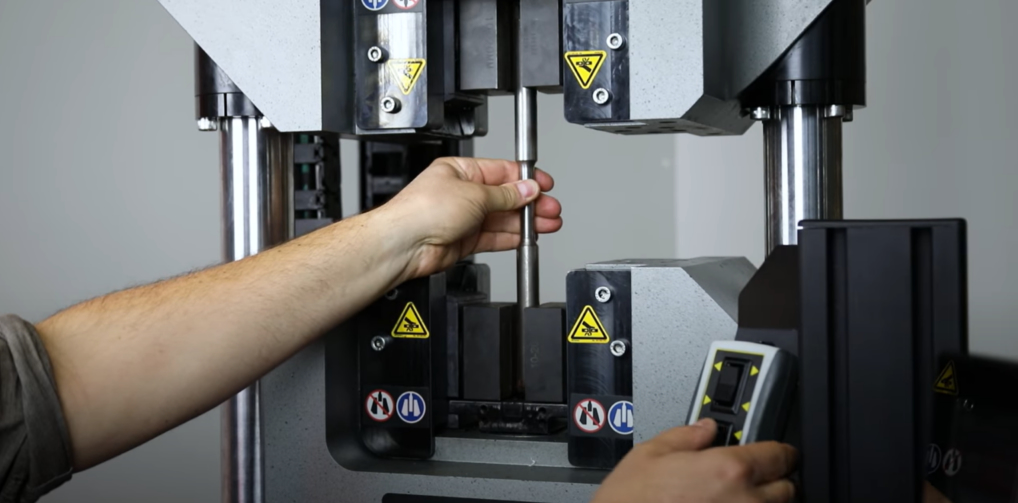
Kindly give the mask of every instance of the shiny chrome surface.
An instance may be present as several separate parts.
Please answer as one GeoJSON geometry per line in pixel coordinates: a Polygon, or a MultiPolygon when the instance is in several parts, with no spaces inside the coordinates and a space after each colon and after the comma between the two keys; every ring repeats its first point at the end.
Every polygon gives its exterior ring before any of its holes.
{"type": "MultiPolygon", "coordinates": [[[[226,262],[240,260],[282,243],[293,236],[292,137],[268,128],[269,123],[253,117],[247,118],[222,118],[219,125],[222,185],[223,254],[226,262]]],[[[222,501],[229,503],[262,503],[264,499],[264,466],[259,386],[257,382],[222,405],[222,501]]]]}
{"type": "Polygon", "coordinates": [[[842,180],[842,116],[830,116],[830,107],[802,106],[789,106],[771,110],[770,119],[764,121],[765,165],[765,182],[767,213],[767,253],[777,246],[797,244],[799,224],[802,220],[819,219],[837,220],[843,217],[842,180]]]}
{"type": "MultiPolygon", "coordinates": [[[[521,210],[521,240],[517,253],[517,322],[513,340],[514,367],[516,379],[516,387],[518,391],[525,392],[522,377],[522,367],[525,360],[524,349],[524,312],[526,308],[539,305],[539,262],[538,237],[536,229],[536,205],[532,202],[521,210]]],[[[537,89],[523,87],[517,82],[515,93],[516,158],[519,162],[521,179],[534,179],[536,172],[537,150],[537,89]]],[[[523,52],[518,47],[522,44],[518,5],[514,21],[514,37],[517,48],[516,55],[523,52]]],[[[515,66],[518,77],[521,66],[517,60],[515,66]]]]}

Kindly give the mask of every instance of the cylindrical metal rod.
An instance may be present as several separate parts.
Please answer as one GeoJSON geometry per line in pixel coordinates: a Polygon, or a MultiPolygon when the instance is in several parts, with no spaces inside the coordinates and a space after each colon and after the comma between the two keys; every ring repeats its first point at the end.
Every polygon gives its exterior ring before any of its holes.
{"type": "Polygon", "coordinates": [[[842,219],[842,122],[844,114],[842,107],[801,106],[774,107],[770,112],[770,119],[764,121],[765,163],[765,182],[767,213],[766,247],[768,255],[776,246],[797,244],[799,224],[804,219],[842,219]]]}
{"type": "MultiPolygon", "coordinates": [[[[268,127],[268,123],[256,117],[221,118],[219,123],[222,185],[223,254],[226,262],[240,260],[288,240],[293,234],[292,136],[279,133],[268,127]]],[[[264,503],[264,467],[259,386],[257,382],[222,405],[222,502],[227,503],[264,503]]]]}
{"type": "MultiPolygon", "coordinates": [[[[532,202],[521,210],[521,240],[517,253],[517,322],[513,339],[514,371],[517,392],[525,397],[525,387],[523,381],[523,363],[525,359],[525,331],[524,314],[526,309],[539,305],[539,253],[537,241],[536,218],[536,205],[532,202]]],[[[516,62],[515,66],[516,72],[515,109],[516,113],[516,158],[520,165],[520,176],[523,180],[536,178],[537,147],[537,89],[525,87],[520,83],[522,66],[519,55],[523,52],[519,15],[518,9],[515,18],[516,62]]]]}

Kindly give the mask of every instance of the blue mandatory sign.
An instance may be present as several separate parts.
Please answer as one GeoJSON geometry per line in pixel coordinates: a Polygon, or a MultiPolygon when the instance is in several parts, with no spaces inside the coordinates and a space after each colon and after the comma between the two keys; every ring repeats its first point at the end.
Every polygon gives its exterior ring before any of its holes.
{"type": "Polygon", "coordinates": [[[373,11],[377,11],[382,9],[388,4],[388,0],[361,0],[363,5],[368,9],[373,11]]]}
{"type": "Polygon", "coordinates": [[[629,435],[633,433],[634,429],[634,407],[632,403],[628,401],[618,401],[609,410],[608,418],[610,427],[617,433],[623,435],[629,435]]]}
{"type": "Polygon", "coordinates": [[[426,411],[426,405],[425,401],[421,395],[411,390],[400,395],[396,403],[397,409],[397,413],[402,420],[409,424],[414,424],[419,422],[425,417],[426,411]]]}

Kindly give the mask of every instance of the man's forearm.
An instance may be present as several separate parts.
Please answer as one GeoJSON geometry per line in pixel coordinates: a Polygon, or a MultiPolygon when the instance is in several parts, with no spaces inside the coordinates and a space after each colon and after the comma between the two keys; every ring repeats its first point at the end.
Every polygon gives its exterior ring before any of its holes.
{"type": "Polygon", "coordinates": [[[215,406],[285,360],[319,335],[351,316],[405,277],[410,251],[378,211],[354,218],[250,258],[167,281],[112,294],[72,307],[37,325],[52,362],[57,386],[71,435],[76,469],[85,469],[137,445],[215,406]]]}

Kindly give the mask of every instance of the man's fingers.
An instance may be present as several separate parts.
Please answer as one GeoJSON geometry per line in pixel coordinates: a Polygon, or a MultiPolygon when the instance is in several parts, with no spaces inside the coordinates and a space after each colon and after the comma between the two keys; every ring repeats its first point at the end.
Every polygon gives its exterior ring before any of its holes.
{"type": "Polygon", "coordinates": [[[670,429],[647,442],[645,449],[658,456],[676,452],[701,450],[710,445],[716,433],[717,425],[713,420],[706,419],[692,425],[670,429]]]}
{"type": "Polygon", "coordinates": [[[750,471],[750,482],[754,484],[762,484],[782,479],[793,471],[797,462],[798,452],[789,445],[776,442],[760,442],[741,446],[726,447],[722,449],[725,453],[741,461],[750,471]]]}
{"type": "MultiPolygon", "coordinates": [[[[488,216],[483,226],[483,230],[497,232],[519,232],[520,217],[517,211],[503,212],[493,213],[488,216]]],[[[562,207],[558,200],[550,196],[543,195],[536,200],[536,214],[538,222],[543,219],[552,220],[560,220],[562,207]]],[[[542,228],[539,223],[538,230],[539,233],[555,232],[558,228],[552,229],[542,228]]]]}
{"type": "Polygon", "coordinates": [[[479,235],[478,241],[475,247],[474,253],[479,253],[505,251],[514,249],[519,246],[521,236],[517,233],[499,232],[484,232],[479,235]]]}
{"type": "MultiPolygon", "coordinates": [[[[495,186],[518,181],[520,177],[520,170],[519,163],[505,160],[470,158],[449,158],[444,160],[459,171],[463,179],[487,185],[495,186]]],[[[538,169],[534,176],[542,191],[550,191],[554,186],[554,180],[548,173],[538,169]]]]}
{"type": "Polygon", "coordinates": [[[767,483],[759,488],[759,494],[764,502],[769,503],[786,503],[792,500],[795,494],[795,486],[789,479],[783,479],[773,482],[767,483]]]}
{"type": "Polygon", "coordinates": [[[516,210],[537,199],[540,194],[538,183],[530,179],[501,185],[494,187],[488,186],[484,187],[487,197],[486,205],[488,212],[495,212],[516,210]]]}
{"type": "Polygon", "coordinates": [[[552,176],[546,172],[542,170],[538,169],[535,173],[535,179],[539,184],[543,192],[547,192],[553,189],[555,184],[552,176]]]}
{"type": "MultiPolygon", "coordinates": [[[[520,231],[520,217],[518,212],[510,212],[508,213],[498,213],[490,215],[482,226],[482,232],[505,232],[518,234],[520,231]]],[[[535,222],[538,234],[543,234],[554,233],[561,229],[563,222],[560,216],[551,218],[538,216],[535,222]]]]}

